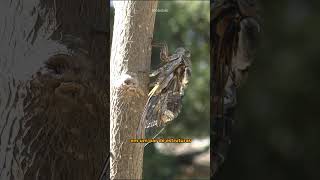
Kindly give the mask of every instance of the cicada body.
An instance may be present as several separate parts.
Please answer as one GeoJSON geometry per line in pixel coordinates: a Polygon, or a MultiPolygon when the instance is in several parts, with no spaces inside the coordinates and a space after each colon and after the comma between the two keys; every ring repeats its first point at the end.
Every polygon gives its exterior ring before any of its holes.
{"type": "Polygon", "coordinates": [[[165,44],[161,51],[160,55],[161,59],[164,63],[164,65],[152,72],[150,76],[155,78],[155,81],[151,84],[152,88],[148,95],[148,99],[143,112],[137,133],[141,135],[142,128],[145,128],[145,138],[155,138],[163,129],[166,125],[177,117],[180,112],[182,105],[182,99],[184,95],[184,92],[189,82],[191,74],[191,69],[190,52],[183,48],[178,48],[173,55],[169,56],[167,52],[167,48],[165,44]]]}

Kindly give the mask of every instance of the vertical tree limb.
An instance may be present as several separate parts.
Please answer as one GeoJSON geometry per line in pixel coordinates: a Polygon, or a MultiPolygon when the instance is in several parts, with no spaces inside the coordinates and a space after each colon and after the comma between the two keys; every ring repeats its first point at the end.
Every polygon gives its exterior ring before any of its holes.
{"type": "Polygon", "coordinates": [[[130,143],[129,140],[134,138],[145,103],[147,99],[148,84],[149,80],[148,74],[150,69],[151,47],[151,40],[153,33],[155,17],[155,10],[157,6],[157,1],[114,1],[115,12],[113,38],[111,53],[111,74],[110,92],[111,96],[110,105],[110,134],[110,146],[111,150],[110,167],[110,175],[111,179],[142,179],[143,149],[143,144],[138,144],[130,143]]]}
{"type": "Polygon", "coordinates": [[[255,1],[243,0],[217,0],[211,2],[211,84],[212,91],[211,98],[212,105],[211,108],[211,113],[213,116],[213,120],[211,124],[212,131],[211,136],[212,141],[211,146],[211,177],[214,178],[217,171],[224,161],[231,143],[232,129],[234,122],[234,112],[236,108],[237,102],[236,96],[237,90],[247,77],[249,68],[254,58],[257,45],[258,35],[260,31],[260,26],[258,20],[257,5],[255,1]]]}

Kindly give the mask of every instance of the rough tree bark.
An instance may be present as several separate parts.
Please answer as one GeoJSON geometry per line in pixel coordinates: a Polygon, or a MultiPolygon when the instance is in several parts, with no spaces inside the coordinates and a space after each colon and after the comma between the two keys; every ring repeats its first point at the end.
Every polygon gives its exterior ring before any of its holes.
{"type": "Polygon", "coordinates": [[[153,36],[154,23],[156,14],[154,10],[157,6],[157,1],[114,1],[115,13],[111,55],[111,69],[110,78],[111,76],[110,93],[111,97],[110,104],[110,147],[111,151],[110,172],[111,179],[142,179],[143,149],[143,144],[138,144],[130,143],[129,140],[135,138],[137,129],[144,105],[147,99],[148,84],[149,80],[148,75],[150,69],[151,47],[151,40],[153,36]]]}
{"type": "Polygon", "coordinates": [[[52,1],[38,0],[0,0],[0,180],[6,180],[85,180],[98,179],[104,162],[109,152],[109,130],[108,106],[109,98],[108,77],[109,71],[106,47],[108,35],[106,8],[106,1],[78,0],[56,0],[52,1]]]}

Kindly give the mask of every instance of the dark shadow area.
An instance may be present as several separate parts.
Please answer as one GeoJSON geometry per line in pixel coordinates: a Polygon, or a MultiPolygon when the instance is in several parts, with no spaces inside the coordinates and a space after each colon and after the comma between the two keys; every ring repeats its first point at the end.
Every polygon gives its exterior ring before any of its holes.
{"type": "Polygon", "coordinates": [[[319,141],[320,133],[320,120],[319,105],[320,97],[318,91],[320,83],[319,58],[320,24],[319,26],[320,15],[319,11],[320,1],[280,0],[278,1],[260,1],[260,5],[262,20],[262,37],[258,55],[249,71],[248,80],[238,93],[238,104],[235,116],[236,122],[233,130],[232,143],[226,160],[215,180],[282,180],[286,179],[295,180],[305,179],[310,180],[319,180],[320,176],[318,172],[320,156],[320,145],[319,141]]]}

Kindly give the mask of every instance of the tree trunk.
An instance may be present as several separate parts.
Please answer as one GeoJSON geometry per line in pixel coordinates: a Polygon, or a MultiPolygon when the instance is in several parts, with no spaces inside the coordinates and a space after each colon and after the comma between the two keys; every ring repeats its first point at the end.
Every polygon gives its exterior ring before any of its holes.
{"type": "Polygon", "coordinates": [[[156,14],[154,10],[157,6],[157,1],[114,1],[115,13],[111,55],[111,82],[110,86],[111,90],[110,113],[111,122],[110,126],[111,160],[110,166],[111,170],[110,175],[112,179],[142,179],[143,152],[144,144],[138,144],[130,143],[129,140],[135,138],[140,118],[147,99],[150,65],[151,53],[151,40],[153,36],[154,23],[156,14]]]}
{"type": "Polygon", "coordinates": [[[85,180],[98,179],[109,151],[108,132],[109,127],[108,108],[109,99],[108,94],[108,57],[106,45],[108,45],[106,6],[106,1],[78,0],[56,0],[52,1],[38,0],[0,0],[0,180],[33,180],[37,179],[44,180],[85,180]]]}

